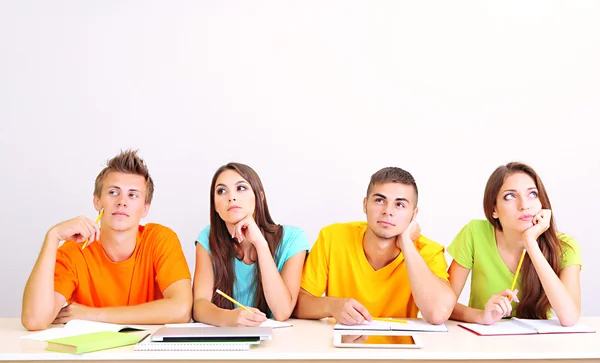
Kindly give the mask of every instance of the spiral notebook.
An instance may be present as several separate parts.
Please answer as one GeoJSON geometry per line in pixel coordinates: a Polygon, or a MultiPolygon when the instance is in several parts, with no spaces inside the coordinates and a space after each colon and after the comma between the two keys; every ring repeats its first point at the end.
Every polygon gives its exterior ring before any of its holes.
{"type": "MultiPolygon", "coordinates": [[[[269,327],[274,329],[276,328],[291,327],[294,325],[290,322],[284,321],[277,321],[272,319],[268,319],[262,323],[259,327],[269,327]]],[[[214,327],[216,326],[198,322],[194,322],[192,323],[183,323],[165,324],[165,327],[177,328],[200,327],[214,327]]]]}
{"type": "Polygon", "coordinates": [[[557,319],[540,320],[536,319],[522,319],[514,317],[509,320],[502,320],[490,325],[484,325],[468,323],[460,323],[458,325],[478,335],[486,336],[503,335],[516,335],[539,334],[579,333],[594,333],[596,329],[580,324],[568,327],[561,326],[557,319]]]}
{"type": "Polygon", "coordinates": [[[250,345],[255,343],[243,342],[223,342],[215,343],[193,342],[152,342],[149,336],[145,339],[134,346],[134,351],[247,351],[250,349],[250,345]]]}

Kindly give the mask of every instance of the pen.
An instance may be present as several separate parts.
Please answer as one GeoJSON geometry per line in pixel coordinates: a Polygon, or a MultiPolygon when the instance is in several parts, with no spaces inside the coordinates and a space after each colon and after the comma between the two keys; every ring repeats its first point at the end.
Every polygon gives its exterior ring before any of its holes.
{"type": "MultiPolygon", "coordinates": [[[[103,214],[104,209],[101,209],[97,218],[95,222],[95,224],[98,224],[103,214]]],[[[84,243],[83,247],[82,245],[82,250],[88,245],[89,237],[84,243]]]]}
{"type": "Polygon", "coordinates": [[[250,312],[254,314],[255,312],[251,310],[234,299],[223,292],[221,290],[217,289],[216,292],[217,293],[226,298],[226,299],[230,301],[241,308],[245,309],[245,310],[250,312]]]}

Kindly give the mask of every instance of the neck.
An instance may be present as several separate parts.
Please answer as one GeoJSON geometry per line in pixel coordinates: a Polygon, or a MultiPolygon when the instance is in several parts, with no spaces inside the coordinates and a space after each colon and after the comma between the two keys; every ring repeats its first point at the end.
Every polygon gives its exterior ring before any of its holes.
{"type": "MultiPolygon", "coordinates": [[[[257,260],[257,253],[255,248],[253,244],[246,239],[241,242],[237,242],[237,240],[233,240],[234,246],[234,250],[237,255],[237,258],[243,262],[248,265],[254,264],[257,260]]],[[[232,235],[235,233],[235,224],[225,223],[229,234],[232,235]]]]}
{"type": "Polygon", "coordinates": [[[396,244],[396,237],[386,239],[378,237],[368,226],[363,239],[363,249],[366,257],[371,266],[376,270],[378,270],[384,267],[390,263],[398,256],[401,251],[396,244]]]}
{"type": "Polygon", "coordinates": [[[230,236],[232,236],[234,234],[235,230],[235,224],[225,223],[226,225],[226,227],[230,236]]]}
{"type": "Polygon", "coordinates": [[[106,228],[101,230],[101,244],[107,257],[114,262],[121,262],[127,260],[134,252],[136,246],[138,231],[138,227],[123,231],[117,231],[106,228]]]}
{"type": "Polygon", "coordinates": [[[522,232],[511,230],[504,229],[504,230],[495,229],[495,234],[498,247],[505,251],[515,255],[521,254],[524,247],[522,236],[522,232]]]}

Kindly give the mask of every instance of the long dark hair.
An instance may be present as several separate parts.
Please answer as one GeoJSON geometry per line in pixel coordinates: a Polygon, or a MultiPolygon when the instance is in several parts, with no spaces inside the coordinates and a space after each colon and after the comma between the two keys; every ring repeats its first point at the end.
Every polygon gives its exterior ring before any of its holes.
{"type": "MultiPolygon", "coordinates": [[[[528,165],[517,162],[511,162],[496,169],[489,178],[485,188],[483,204],[485,214],[488,221],[497,229],[502,231],[502,226],[499,220],[494,218],[493,214],[499,192],[506,178],[516,173],[524,173],[532,178],[538,191],[538,197],[541,203],[542,209],[552,209],[546,190],[539,175],[528,165]]],[[[541,319],[547,319],[547,315],[551,306],[536,271],[527,253],[524,259],[521,272],[521,280],[520,301],[516,308],[516,316],[520,318],[541,319]]],[[[556,274],[559,272],[564,249],[563,244],[557,233],[554,214],[548,229],[539,237],[537,241],[541,251],[556,274]]]]}
{"type": "MultiPolygon", "coordinates": [[[[234,247],[237,243],[228,232],[226,224],[220,217],[215,208],[215,190],[216,182],[220,174],[227,170],[235,171],[250,184],[255,196],[255,204],[254,219],[267,242],[276,264],[278,259],[277,254],[282,239],[283,231],[282,226],[275,223],[270,215],[262,183],[256,172],[247,165],[232,162],[220,167],[215,173],[211,182],[210,197],[210,223],[209,244],[212,256],[215,274],[215,289],[219,289],[230,296],[233,296],[233,287],[236,278],[234,268],[234,263],[237,253],[234,247]]],[[[257,261],[253,282],[256,287],[254,299],[254,306],[265,313],[269,310],[263,291],[260,268],[257,261]]],[[[233,304],[214,291],[212,301],[219,307],[229,309],[233,308],[233,304]]]]}

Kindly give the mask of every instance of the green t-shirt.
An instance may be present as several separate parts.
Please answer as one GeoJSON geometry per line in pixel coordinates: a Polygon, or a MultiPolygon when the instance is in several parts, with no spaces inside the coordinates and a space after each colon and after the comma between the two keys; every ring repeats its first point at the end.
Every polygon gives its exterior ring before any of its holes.
{"type": "MultiPolygon", "coordinates": [[[[482,310],[491,296],[504,290],[510,288],[514,275],[505,264],[501,257],[497,247],[493,225],[488,220],[471,220],[458,234],[448,248],[448,252],[458,264],[472,271],[469,307],[482,310]]],[[[575,264],[581,265],[581,258],[578,244],[569,236],[562,234],[558,237],[569,246],[563,245],[563,256],[560,269],[575,264]]],[[[520,275],[517,280],[515,288],[520,290],[520,275]]],[[[517,303],[513,301],[513,316],[517,303]]]]}

